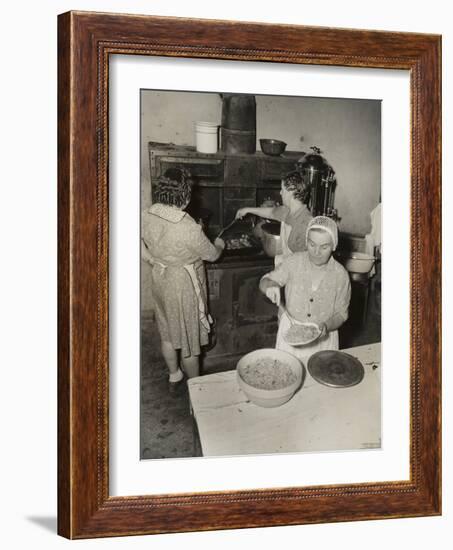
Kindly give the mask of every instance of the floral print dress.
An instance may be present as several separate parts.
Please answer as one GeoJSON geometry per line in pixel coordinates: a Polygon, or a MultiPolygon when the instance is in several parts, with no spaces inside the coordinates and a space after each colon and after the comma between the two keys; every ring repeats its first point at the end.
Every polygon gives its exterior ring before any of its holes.
{"type": "Polygon", "coordinates": [[[142,238],[147,251],[146,258],[152,265],[152,287],[156,320],[162,341],[170,342],[174,349],[180,349],[184,357],[199,355],[202,346],[208,344],[209,325],[210,317],[207,310],[207,293],[206,276],[203,261],[215,261],[221,253],[208,239],[200,226],[185,212],[170,206],[159,204],[155,204],[142,214],[142,238]]]}

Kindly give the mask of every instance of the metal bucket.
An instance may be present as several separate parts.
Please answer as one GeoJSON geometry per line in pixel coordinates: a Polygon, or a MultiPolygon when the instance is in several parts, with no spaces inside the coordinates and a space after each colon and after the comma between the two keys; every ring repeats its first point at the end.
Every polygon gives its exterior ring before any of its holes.
{"type": "Polygon", "coordinates": [[[273,222],[265,223],[261,226],[262,232],[262,243],[265,254],[270,257],[274,257],[282,253],[282,248],[280,232],[280,224],[273,222]]]}

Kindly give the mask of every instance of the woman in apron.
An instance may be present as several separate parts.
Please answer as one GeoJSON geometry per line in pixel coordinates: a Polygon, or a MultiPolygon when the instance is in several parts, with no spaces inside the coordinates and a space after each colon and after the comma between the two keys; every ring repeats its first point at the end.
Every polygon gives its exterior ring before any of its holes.
{"type": "Polygon", "coordinates": [[[282,247],[282,254],[275,257],[275,265],[278,266],[285,257],[295,252],[306,250],[306,232],[307,226],[312,217],[307,205],[310,195],[310,190],[309,185],[305,183],[299,172],[295,171],[289,173],[282,178],[280,194],[282,198],[282,205],[277,206],[247,207],[239,209],[236,214],[236,218],[240,219],[249,214],[281,222],[280,228],[280,232],[282,247]]]}
{"type": "Polygon", "coordinates": [[[189,378],[199,375],[199,357],[202,346],[207,344],[212,321],[207,309],[207,286],[203,261],[215,261],[221,254],[225,245],[223,239],[217,239],[213,245],[206,236],[201,228],[184,210],[190,201],[192,182],[187,172],[180,169],[169,169],[158,181],[155,196],[157,200],[142,216],[142,257],[152,265],[152,287],[156,320],[161,339],[161,351],[169,371],[170,389],[184,378],[179,366],[179,357],[185,372],[189,378]]]}
{"type": "Polygon", "coordinates": [[[280,306],[280,289],[284,288],[286,306],[280,318],[276,342],[276,348],[292,353],[305,364],[311,355],[320,350],[339,350],[338,328],[346,321],[351,294],[350,280],[347,271],[331,256],[338,243],[338,232],[336,224],[332,219],[323,216],[319,216],[312,219],[307,228],[306,235],[307,251],[294,254],[283,259],[280,265],[261,279],[260,290],[274,303],[280,306]],[[320,337],[311,344],[304,346],[292,346],[285,341],[284,336],[293,323],[306,323],[304,322],[316,323],[320,330],[320,337]]]}

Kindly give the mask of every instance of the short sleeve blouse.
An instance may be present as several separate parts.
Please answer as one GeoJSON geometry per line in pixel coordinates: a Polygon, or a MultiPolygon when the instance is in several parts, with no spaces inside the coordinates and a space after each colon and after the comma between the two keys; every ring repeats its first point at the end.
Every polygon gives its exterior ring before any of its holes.
{"type": "Polygon", "coordinates": [[[301,208],[292,214],[287,206],[280,206],[274,207],[272,214],[273,218],[277,220],[285,223],[291,227],[291,231],[288,240],[288,246],[292,252],[300,252],[306,250],[306,233],[308,225],[312,218],[312,216],[306,205],[302,205],[301,208]]]}

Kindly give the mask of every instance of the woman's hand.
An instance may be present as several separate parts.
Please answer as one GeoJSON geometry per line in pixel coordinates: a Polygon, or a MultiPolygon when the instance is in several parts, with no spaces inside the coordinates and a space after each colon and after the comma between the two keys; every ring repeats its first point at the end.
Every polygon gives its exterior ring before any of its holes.
{"type": "Polygon", "coordinates": [[[225,241],[221,238],[217,237],[214,242],[215,247],[222,250],[225,248],[225,241]]]}
{"type": "Polygon", "coordinates": [[[326,336],[328,332],[328,331],[326,323],[320,323],[319,322],[318,327],[320,331],[320,334],[318,338],[322,338],[326,336]]]}
{"type": "Polygon", "coordinates": [[[265,290],[265,294],[266,296],[270,301],[278,306],[280,305],[281,294],[279,286],[270,286],[265,290]]]}
{"type": "Polygon", "coordinates": [[[241,208],[236,212],[235,219],[241,219],[249,213],[248,208],[244,207],[245,208],[241,208]]]}

